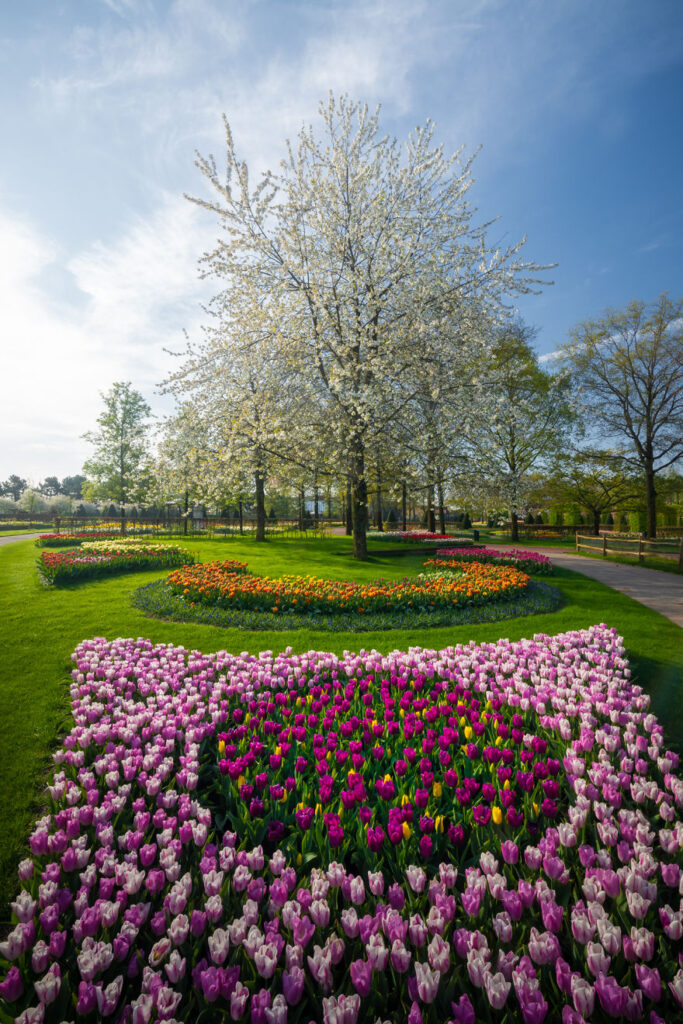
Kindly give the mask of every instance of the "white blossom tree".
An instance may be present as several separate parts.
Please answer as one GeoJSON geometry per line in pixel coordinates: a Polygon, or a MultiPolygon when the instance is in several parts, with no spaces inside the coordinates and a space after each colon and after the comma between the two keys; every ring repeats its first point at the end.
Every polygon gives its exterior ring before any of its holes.
{"type": "Polygon", "coordinates": [[[337,460],[348,459],[351,474],[354,555],[366,559],[367,497],[366,465],[368,444],[415,395],[415,375],[426,339],[443,347],[456,346],[475,324],[498,315],[506,296],[535,289],[541,268],[518,257],[523,242],[502,250],[488,245],[488,224],[475,225],[469,199],[472,159],[462,159],[462,150],[449,157],[434,142],[431,122],[411,133],[402,150],[396,140],[381,136],[378,117],[361,104],[332,96],[320,109],[322,132],[304,126],[276,173],[267,172],[252,190],[246,164],[239,159],[227,119],[225,123],[225,173],[220,172],[214,157],[198,157],[197,165],[215,193],[212,199],[192,199],[217,217],[223,233],[215,248],[202,257],[204,273],[216,276],[221,289],[214,302],[240,337],[262,335],[283,366],[309,381],[311,391],[325,396],[341,447],[337,460]]]}

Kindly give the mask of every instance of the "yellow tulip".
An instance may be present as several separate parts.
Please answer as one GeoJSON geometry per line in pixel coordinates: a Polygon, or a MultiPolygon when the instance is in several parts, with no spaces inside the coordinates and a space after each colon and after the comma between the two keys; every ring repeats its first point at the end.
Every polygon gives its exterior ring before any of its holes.
{"type": "Polygon", "coordinates": [[[471,726],[467,726],[464,730],[464,734],[466,739],[471,740],[473,736],[473,730],[471,726]]]}
{"type": "Polygon", "coordinates": [[[403,806],[409,803],[410,803],[410,799],[408,795],[404,793],[402,796],[401,801],[401,806],[403,806]]]}
{"type": "Polygon", "coordinates": [[[409,825],[407,822],[403,822],[402,827],[403,835],[405,839],[410,838],[411,834],[411,830],[409,825]]]}
{"type": "Polygon", "coordinates": [[[461,727],[464,727],[465,726],[467,721],[465,717],[463,715],[460,719],[459,723],[461,727]]]}
{"type": "Polygon", "coordinates": [[[441,783],[437,782],[433,782],[433,796],[436,798],[440,798],[442,795],[442,788],[441,783]]]}
{"type": "Polygon", "coordinates": [[[492,809],[492,819],[495,825],[500,825],[502,822],[503,816],[501,807],[495,806],[492,809]]]}
{"type": "Polygon", "coordinates": [[[224,740],[220,740],[218,744],[218,750],[221,755],[224,754],[226,745],[224,740]]]}
{"type": "Polygon", "coordinates": [[[301,853],[298,853],[296,858],[298,867],[299,866],[301,866],[302,862],[302,857],[301,853]]]}
{"type": "Polygon", "coordinates": [[[240,775],[238,778],[237,783],[238,789],[243,785],[245,784],[246,780],[244,775],[240,775]]]}
{"type": "Polygon", "coordinates": [[[440,815],[435,818],[435,831],[443,834],[444,828],[444,817],[440,815]]]}
{"type": "Polygon", "coordinates": [[[510,780],[506,779],[504,783],[503,788],[506,790],[510,790],[511,786],[510,780]]]}
{"type": "Polygon", "coordinates": [[[322,805],[318,802],[315,806],[314,813],[316,817],[322,813],[322,805]]]}
{"type": "Polygon", "coordinates": [[[275,750],[275,755],[278,756],[282,756],[282,750],[280,746],[277,746],[275,750]]]}

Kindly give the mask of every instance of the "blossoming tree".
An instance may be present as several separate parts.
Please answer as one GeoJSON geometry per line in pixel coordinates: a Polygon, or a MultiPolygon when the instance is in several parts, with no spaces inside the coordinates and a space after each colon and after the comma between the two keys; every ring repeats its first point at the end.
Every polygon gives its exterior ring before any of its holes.
{"type": "Polygon", "coordinates": [[[413,379],[424,336],[438,337],[440,346],[454,346],[475,320],[496,316],[506,295],[529,291],[538,284],[538,266],[520,259],[521,242],[501,251],[487,243],[487,224],[476,226],[467,196],[472,183],[472,159],[462,159],[462,150],[449,157],[433,141],[433,126],[429,121],[409,136],[402,152],[397,141],[380,135],[379,116],[360,103],[331,96],[320,108],[322,131],[318,136],[310,126],[302,128],[294,145],[289,143],[278,173],[267,172],[252,189],[246,164],[239,159],[227,119],[225,123],[225,175],[212,157],[198,157],[197,165],[213,190],[214,198],[192,200],[218,217],[223,233],[215,248],[202,256],[203,269],[221,282],[213,307],[230,311],[232,329],[265,339],[283,366],[297,372],[326,397],[336,422],[336,432],[351,468],[354,555],[366,558],[367,498],[366,464],[369,439],[413,396],[413,379]]]}

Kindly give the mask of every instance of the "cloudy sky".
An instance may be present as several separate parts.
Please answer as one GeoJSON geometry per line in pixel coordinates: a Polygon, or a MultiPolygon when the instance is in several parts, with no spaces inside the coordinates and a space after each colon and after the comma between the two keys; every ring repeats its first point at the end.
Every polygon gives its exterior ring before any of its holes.
{"type": "Polygon", "coordinates": [[[552,287],[520,304],[523,317],[538,328],[537,350],[547,354],[566,338],[572,324],[636,297],[651,300],[664,290],[680,296],[683,261],[683,186],[680,114],[683,97],[683,2],[677,0],[297,0],[25,0],[0,3],[0,338],[0,480],[14,472],[32,480],[78,473],[90,447],[79,436],[95,426],[103,392],[116,380],[130,380],[160,416],[170,408],[157,389],[184,343],[183,330],[195,338],[204,319],[200,304],[216,289],[197,275],[197,259],[217,235],[211,216],[182,197],[206,194],[194,153],[221,155],[223,112],[253,175],[279,161],[285,139],[316,118],[317,104],[332,90],[382,107],[383,127],[400,138],[429,116],[447,149],[480,147],[471,197],[483,221],[499,217],[490,238],[508,244],[527,235],[526,256],[540,263],[557,263],[552,287]]]}

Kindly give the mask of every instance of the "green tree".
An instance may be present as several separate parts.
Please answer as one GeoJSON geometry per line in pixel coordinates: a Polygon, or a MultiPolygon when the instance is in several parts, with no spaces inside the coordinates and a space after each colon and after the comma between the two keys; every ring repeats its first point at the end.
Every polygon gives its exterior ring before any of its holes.
{"type": "Polygon", "coordinates": [[[568,400],[567,378],[554,376],[542,370],[531,344],[534,331],[518,321],[503,327],[495,340],[491,357],[481,369],[488,386],[471,414],[467,430],[473,465],[490,484],[492,493],[496,493],[510,510],[513,542],[518,540],[519,511],[534,483],[531,473],[550,463],[568,444],[575,422],[568,400]]]}
{"type": "Polygon", "coordinates": [[[14,501],[18,502],[23,492],[28,486],[28,482],[24,479],[15,474],[13,474],[0,485],[0,491],[4,496],[11,497],[14,501]]]}
{"type": "Polygon", "coordinates": [[[74,499],[80,499],[82,496],[82,488],[87,479],[84,475],[80,474],[65,477],[61,482],[61,492],[74,499]]]}
{"type": "Polygon", "coordinates": [[[93,456],[84,463],[83,469],[89,478],[81,491],[87,500],[115,502],[123,507],[143,500],[149,486],[149,426],[150,408],[141,395],[127,382],[116,382],[108,392],[102,394],[104,409],[97,420],[99,429],[82,435],[95,449],[93,456]]]}
{"type": "Polygon", "coordinates": [[[560,501],[576,503],[588,512],[591,520],[594,535],[598,537],[601,521],[608,513],[630,508],[639,491],[639,481],[605,464],[604,460],[580,452],[560,460],[554,489],[555,495],[560,501]]]}
{"type": "Polygon", "coordinates": [[[54,497],[61,493],[61,485],[59,479],[55,476],[48,476],[39,484],[38,489],[41,495],[47,498],[54,497]]]}
{"type": "Polygon", "coordinates": [[[562,349],[564,361],[576,386],[578,399],[597,438],[621,447],[617,452],[595,449],[607,462],[632,468],[644,476],[648,536],[656,537],[657,484],[659,475],[683,457],[683,299],[673,301],[664,293],[651,305],[634,300],[623,310],[608,309],[598,318],[586,321],[572,330],[570,343],[562,349]]]}

